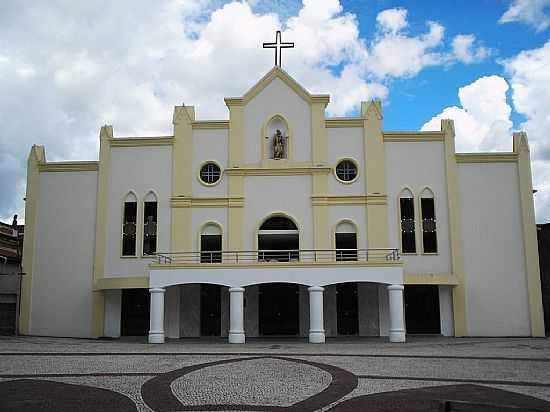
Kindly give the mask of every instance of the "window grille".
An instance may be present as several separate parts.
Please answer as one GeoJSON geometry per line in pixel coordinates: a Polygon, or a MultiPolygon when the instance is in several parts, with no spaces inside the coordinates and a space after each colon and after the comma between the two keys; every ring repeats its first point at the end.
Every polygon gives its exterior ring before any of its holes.
{"type": "Polygon", "coordinates": [[[220,179],[221,175],[221,169],[216,163],[210,162],[205,164],[201,168],[200,173],[200,177],[203,182],[207,184],[214,184],[220,179]]]}
{"type": "Polygon", "coordinates": [[[348,182],[354,180],[357,176],[357,167],[353,161],[349,160],[342,160],[337,164],[336,169],[336,174],[339,179],[343,181],[348,182]]]}

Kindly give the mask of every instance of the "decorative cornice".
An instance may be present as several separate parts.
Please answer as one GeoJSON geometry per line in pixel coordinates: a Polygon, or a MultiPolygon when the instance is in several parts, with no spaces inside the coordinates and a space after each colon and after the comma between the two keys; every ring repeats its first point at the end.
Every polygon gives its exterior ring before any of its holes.
{"type": "Polygon", "coordinates": [[[99,163],[96,161],[75,161],[73,162],[52,162],[42,163],[38,165],[39,172],[79,172],[94,171],[98,171],[99,167],[99,163]]]}
{"type": "Polygon", "coordinates": [[[325,127],[330,128],[339,128],[360,127],[364,126],[364,118],[331,118],[329,119],[325,119],[325,127]]]}
{"type": "Polygon", "coordinates": [[[229,121],[227,120],[211,120],[207,121],[194,121],[192,124],[192,128],[195,129],[229,129],[229,121]]]}
{"type": "Polygon", "coordinates": [[[224,174],[240,176],[250,175],[259,176],[285,176],[302,175],[325,174],[330,173],[332,169],[330,167],[320,166],[305,166],[303,167],[270,168],[253,167],[239,168],[228,168],[224,170],[224,174]]]}
{"type": "Polygon", "coordinates": [[[357,195],[335,196],[312,196],[312,205],[315,206],[338,205],[365,205],[369,204],[380,205],[387,205],[387,195],[377,194],[371,194],[369,195],[357,195]]]}
{"type": "Polygon", "coordinates": [[[517,153],[511,153],[460,153],[455,155],[457,163],[515,163],[518,161],[518,157],[517,153]]]}
{"type": "Polygon", "coordinates": [[[311,102],[314,103],[323,103],[327,106],[330,101],[330,96],[328,95],[311,95],[311,102]]]}
{"type": "Polygon", "coordinates": [[[244,197],[191,197],[179,196],[170,198],[170,204],[172,208],[183,208],[206,207],[237,208],[241,208],[244,207],[244,197]]]}
{"type": "Polygon", "coordinates": [[[130,147],[153,146],[159,146],[172,145],[174,142],[174,136],[160,136],[158,137],[125,137],[115,138],[109,139],[109,143],[111,147],[130,147]]]}
{"type": "Polygon", "coordinates": [[[399,132],[383,132],[384,141],[395,142],[421,142],[444,141],[445,132],[437,131],[429,131],[413,132],[401,131],[399,132]]]}

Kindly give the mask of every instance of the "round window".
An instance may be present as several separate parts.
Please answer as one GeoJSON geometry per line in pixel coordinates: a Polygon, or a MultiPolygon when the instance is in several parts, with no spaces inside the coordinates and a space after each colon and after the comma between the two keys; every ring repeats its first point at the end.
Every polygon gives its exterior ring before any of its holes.
{"type": "Polygon", "coordinates": [[[221,175],[221,171],[220,166],[213,162],[207,162],[201,167],[200,172],[200,178],[202,182],[209,185],[214,184],[219,181],[221,175]]]}
{"type": "Polygon", "coordinates": [[[342,160],[337,164],[335,172],[337,177],[342,181],[346,182],[350,182],[354,180],[357,176],[357,166],[352,160],[346,159],[342,160]]]}

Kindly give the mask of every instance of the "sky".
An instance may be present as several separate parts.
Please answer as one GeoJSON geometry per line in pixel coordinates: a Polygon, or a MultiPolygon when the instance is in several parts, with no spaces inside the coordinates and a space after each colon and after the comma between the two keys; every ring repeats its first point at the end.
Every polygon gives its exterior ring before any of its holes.
{"type": "Polygon", "coordinates": [[[228,119],[228,113],[222,97],[241,95],[273,67],[273,51],[261,48],[262,42],[274,41],[275,31],[281,29],[283,41],[293,41],[296,48],[283,50],[282,67],[312,93],[329,93],[331,97],[326,116],[357,116],[361,100],[380,99],[384,105],[384,130],[439,130],[442,117],[455,120],[457,152],[512,151],[512,131],[526,130],[530,141],[537,223],[550,222],[550,21],[550,0],[421,0],[270,0],[227,1],[217,0],[90,0],[83,2],[71,0],[1,0],[0,7],[0,220],[9,222],[16,212],[23,222],[27,156],[33,143],[45,145],[48,161],[98,159],[99,127],[111,123],[116,137],[171,135],[173,105],[194,104],[198,119],[228,119]]]}

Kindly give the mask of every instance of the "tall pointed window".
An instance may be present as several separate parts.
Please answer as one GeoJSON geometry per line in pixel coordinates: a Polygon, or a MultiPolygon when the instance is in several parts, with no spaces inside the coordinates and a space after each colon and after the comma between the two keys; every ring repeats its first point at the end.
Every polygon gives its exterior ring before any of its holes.
{"type": "Polygon", "coordinates": [[[338,261],[357,261],[357,233],[355,225],[351,222],[343,221],[336,228],[335,237],[336,259],[338,261]]]}
{"type": "Polygon", "coordinates": [[[412,192],[408,189],[404,189],[401,193],[399,198],[400,208],[401,241],[401,249],[402,253],[416,253],[416,232],[415,221],[414,198],[412,192]]]}
{"type": "Polygon", "coordinates": [[[129,193],[124,200],[123,207],[122,232],[122,256],[136,256],[136,235],[137,229],[136,225],[137,221],[137,198],[134,193],[129,193]]]}
{"type": "Polygon", "coordinates": [[[220,227],[214,223],[208,223],[203,228],[200,236],[201,258],[201,263],[222,263],[222,232],[220,227]]]}
{"type": "Polygon", "coordinates": [[[144,199],[143,220],[143,255],[151,255],[157,253],[157,212],[158,206],[157,199],[154,193],[149,192],[144,199]]]}
{"type": "Polygon", "coordinates": [[[437,233],[435,209],[435,205],[433,192],[427,188],[421,193],[420,199],[422,231],[423,253],[438,253],[437,242],[437,233]]]}

